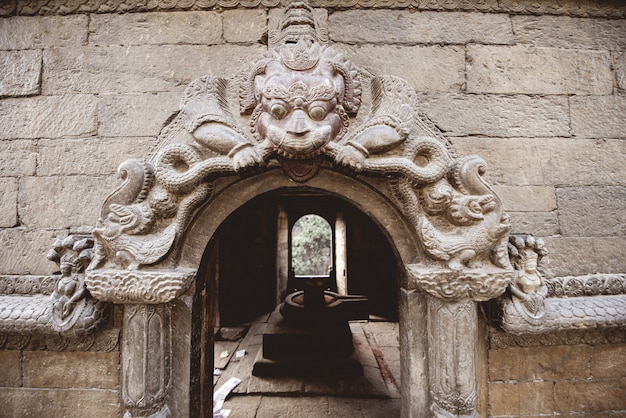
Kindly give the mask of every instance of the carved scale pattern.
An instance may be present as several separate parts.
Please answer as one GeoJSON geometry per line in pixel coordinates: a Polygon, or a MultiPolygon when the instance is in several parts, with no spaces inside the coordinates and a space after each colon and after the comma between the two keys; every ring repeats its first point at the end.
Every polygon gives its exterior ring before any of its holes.
{"type": "MultiPolygon", "coordinates": [[[[347,8],[351,7],[372,8],[408,8],[422,10],[454,10],[484,12],[499,12],[521,14],[548,14],[588,17],[611,17],[618,18],[626,16],[626,6],[617,1],[603,2],[598,0],[566,1],[512,0],[345,0],[311,0],[311,6],[329,8],[347,8]]],[[[23,15],[62,15],[78,13],[103,13],[178,10],[198,10],[218,8],[232,8],[279,7],[281,0],[10,0],[0,4],[0,16],[23,15]]]]}

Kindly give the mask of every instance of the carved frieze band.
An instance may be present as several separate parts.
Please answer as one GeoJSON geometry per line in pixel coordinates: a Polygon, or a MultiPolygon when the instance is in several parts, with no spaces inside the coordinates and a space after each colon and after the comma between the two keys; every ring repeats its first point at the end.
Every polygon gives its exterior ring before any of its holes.
{"type": "Polygon", "coordinates": [[[56,287],[59,277],[49,276],[0,276],[0,295],[37,295],[35,294],[51,295],[56,287]]]}
{"type": "MultiPolygon", "coordinates": [[[[331,8],[348,8],[352,7],[369,8],[405,8],[425,10],[495,12],[522,14],[545,14],[598,17],[626,17],[626,6],[617,2],[604,2],[596,0],[570,1],[500,0],[347,0],[313,0],[309,3],[314,7],[331,8]]],[[[204,10],[218,8],[233,8],[280,7],[281,0],[9,0],[0,4],[0,16],[21,15],[50,15],[57,14],[135,12],[177,10],[204,10]]]]}
{"type": "Polygon", "coordinates": [[[0,334],[0,349],[4,350],[53,351],[76,351],[81,352],[85,351],[94,352],[111,352],[119,350],[119,345],[120,329],[109,329],[100,331],[80,337],[57,335],[37,335],[15,334],[0,334]]]}
{"type": "Polygon", "coordinates": [[[530,347],[543,346],[576,345],[581,344],[594,345],[609,344],[626,343],[626,332],[622,329],[594,329],[572,330],[546,333],[542,334],[528,334],[518,335],[508,333],[491,328],[489,338],[489,345],[491,349],[500,349],[508,347],[530,347]]]}

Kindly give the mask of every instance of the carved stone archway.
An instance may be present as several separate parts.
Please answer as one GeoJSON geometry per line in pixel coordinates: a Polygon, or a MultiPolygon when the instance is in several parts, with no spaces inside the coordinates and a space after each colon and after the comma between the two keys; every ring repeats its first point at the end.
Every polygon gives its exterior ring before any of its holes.
{"type": "MultiPolygon", "coordinates": [[[[127,161],[119,168],[124,183],[105,200],[95,235],[95,255],[85,277],[86,287],[97,300],[125,304],[122,350],[122,393],[127,417],[184,415],[193,376],[192,370],[202,365],[202,352],[206,358],[210,338],[200,339],[206,350],[191,345],[191,321],[203,321],[210,326],[210,318],[193,316],[192,294],[213,289],[192,287],[206,246],[221,222],[240,205],[268,190],[293,187],[310,187],[339,195],[369,214],[389,236],[401,263],[400,330],[402,373],[402,416],[477,417],[477,303],[502,295],[513,275],[507,254],[509,223],[499,198],[482,178],[486,164],[477,156],[458,158],[446,137],[423,114],[414,91],[402,78],[374,75],[359,69],[329,45],[324,16],[302,3],[291,3],[281,20],[270,22],[269,50],[231,80],[207,75],[192,82],[184,93],[179,114],[164,128],[157,141],[157,153],[143,161],[127,161]]],[[[199,389],[210,399],[210,384],[199,389]]]]}

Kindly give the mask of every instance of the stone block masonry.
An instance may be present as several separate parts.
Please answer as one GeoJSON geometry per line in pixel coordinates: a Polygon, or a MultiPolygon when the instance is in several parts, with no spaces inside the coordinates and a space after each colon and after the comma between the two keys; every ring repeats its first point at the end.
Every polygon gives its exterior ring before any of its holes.
{"type": "MultiPolygon", "coordinates": [[[[413,1],[410,10],[398,2],[345,1],[316,1],[315,6],[326,6],[331,42],[360,68],[404,78],[416,89],[419,106],[450,139],[459,155],[479,154],[489,164],[485,177],[503,199],[515,232],[545,237],[549,252],[546,270],[554,276],[626,272],[626,167],[626,12],[617,3],[581,1],[413,1]]],[[[179,110],[182,93],[191,80],[209,74],[232,77],[243,65],[266,50],[270,2],[214,2],[223,8],[196,1],[118,1],[14,0],[0,6],[0,194],[0,275],[50,275],[57,267],[44,257],[54,239],[92,230],[104,199],[119,183],[115,173],[119,164],[129,158],[140,158],[150,152],[164,123],[179,110]]],[[[573,340],[569,345],[490,348],[488,355],[488,416],[610,416],[626,411],[626,346],[622,343],[592,345],[573,340]]],[[[121,416],[119,353],[49,352],[30,350],[0,350],[0,405],[11,416],[121,416]]]]}
{"type": "Polygon", "coordinates": [[[489,416],[498,417],[523,416],[548,416],[552,414],[563,416],[608,416],[612,410],[626,410],[626,399],[623,395],[626,391],[625,358],[626,348],[625,344],[603,345],[595,346],[582,344],[541,347],[511,347],[489,351],[489,416]]]}

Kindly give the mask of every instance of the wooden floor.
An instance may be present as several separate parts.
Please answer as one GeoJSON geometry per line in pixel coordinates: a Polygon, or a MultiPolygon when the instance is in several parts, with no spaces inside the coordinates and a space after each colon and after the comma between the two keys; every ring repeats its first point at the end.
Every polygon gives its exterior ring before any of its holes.
{"type": "Polygon", "coordinates": [[[269,319],[269,315],[242,329],[243,335],[234,341],[218,340],[215,344],[215,367],[214,386],[217,390],[232,377],[242,380],[232,391],[223,405],[222,410],[230,410],[229,418],[274,417],[295,417],[299,418],[332,417],[354,417],[381,418],[396,417],[400,415],[399,385],[400,381],[400,361],[397,323],[371,320],[351,322],[355,356],[363,367],[364,373],[358,377],[348,377],[328,376],[312,378],[278,377],[260,377],[252,375],[252,368],[262,343],[262,335],[269,319]]]}

